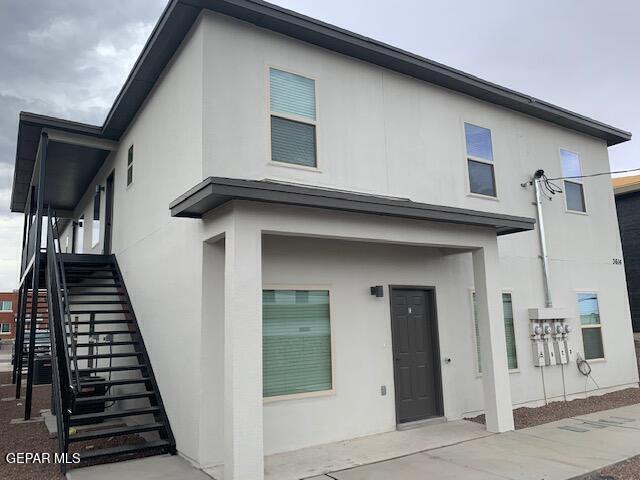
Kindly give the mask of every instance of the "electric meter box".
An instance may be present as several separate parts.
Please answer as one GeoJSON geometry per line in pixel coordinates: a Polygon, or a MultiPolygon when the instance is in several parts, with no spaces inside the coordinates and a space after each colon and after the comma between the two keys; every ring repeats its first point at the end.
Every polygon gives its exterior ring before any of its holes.
{"type": "Polygon", "coordinates": [[[529,319],[532,320],[547,320],[564,319],[568,318],[568,313],[567,309],[563,308],[545,307],[547,308],[532,308],[528,309],[529,319]]]}

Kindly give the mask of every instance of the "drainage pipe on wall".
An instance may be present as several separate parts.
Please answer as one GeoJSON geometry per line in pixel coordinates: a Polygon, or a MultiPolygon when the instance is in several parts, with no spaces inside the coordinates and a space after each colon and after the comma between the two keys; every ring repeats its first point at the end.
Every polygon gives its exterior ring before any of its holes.
{"type": "MultiPolygon", "coordinates": [[[[536,206],[540,248],[543,272],[543,282],[545,297],[545,305],[548,309],[553,306],[550,284],[549,263],[544,224],[542,205],[542,200],[541,183],[543,180],[544,170],[537,170],[534,174],[533,182],[535,194],[535,202],[536,206]]],[[[567,401],[565,377],[564,372],[564,365],[560,364],[562,376],[563,395],[565,402],[567,401]]],[[[541,366],[541,372],[544,400],[547,405],[546,387],[544,376],[544,366],[541,366]]]]}

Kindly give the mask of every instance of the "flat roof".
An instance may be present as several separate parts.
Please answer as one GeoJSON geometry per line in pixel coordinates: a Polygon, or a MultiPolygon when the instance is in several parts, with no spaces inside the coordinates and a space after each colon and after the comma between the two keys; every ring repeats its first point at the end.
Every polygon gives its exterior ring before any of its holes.
{"type": "MultiPolygon", "coordinates": [[[[543,101],[403,50],[278,6],[259,0],[171,0],[167,5],[110,109],[102,126],[89,125],[32,114],[21,114],[19,130],[16,166],[20,178],[31,177],[35,155],[21,153],[20,146],[23,142],[23,124],[40,127],[58,128],[118,141],[128,127],[162,72],[203,9],[211,10],[314,45],[367,62],[543,120],[604,140],[608,146],[631,140],[631,133],[543,101]]],[[[11,205],[12,211],[21,211],[26,199],[26,189],[15,176],[11,205]]]]}
{"type": "Polygon", "coordinates": [[[532,218],[493,213],[454,207],[425,204],[402,198],[380,196],[263,180],[250,180],[215,177],[209,177],[173,201],[169,206],[172,216],[179,217],[200,218],[205,213],[233,200],[246,200],[325,209],[414,219],[494,228],[497,235],[501,235],[533,230],[536,221],[532,218]]]}

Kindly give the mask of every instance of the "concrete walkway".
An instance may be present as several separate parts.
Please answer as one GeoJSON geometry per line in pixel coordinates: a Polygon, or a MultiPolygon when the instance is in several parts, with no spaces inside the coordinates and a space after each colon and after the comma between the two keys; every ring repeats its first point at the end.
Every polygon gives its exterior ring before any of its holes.
{"type": "Polygon", "coordinates": [[[424,480],[425,478],[479,480],[513,479],[518,480],[562,480],[575,477],[640,454],[640,405],[634,405],[568,419],[517,431],[475,439],[450,446],[429,450],[395,459],[313,477],[313,480],[389,480],[424,480]]]}
{"type": "MultiPolygon", "coordinates": [[[[301,478],[312,480],[422,480],[430,478],[441,480],[565,480],[587,473],[640,454],[640,404],[554,422],[500,435],[487,434],[481,425],[465,421],[429,426],[403,432],[394,432],[265,457],[265,480],[301,478]],[[313,469],[323,469],[327,474],[317,475],[313,469]],[[362,465],[349,468],[339,466],[362,465]]],[[[204,472],[195,468],[179,456],[162,455],[123,462],[71,470],[67,475],[68,480],[109,480],[113,479],[160,480],[212,480],[204,472]]],[[[209,475],[220,479],[219,472],[208,470],[209,475]]]]}

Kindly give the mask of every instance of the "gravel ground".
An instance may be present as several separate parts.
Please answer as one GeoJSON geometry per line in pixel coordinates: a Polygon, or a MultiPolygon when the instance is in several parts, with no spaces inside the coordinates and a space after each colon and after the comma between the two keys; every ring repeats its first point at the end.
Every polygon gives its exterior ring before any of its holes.
{"type": "MultiPolygon", "coordinates": [[[[525,407],[518,408],[513,410],[515,428],[518,429],[526,428],[571,417],[620,407],[628,405],[640,403],[640,388],[631,388],[597,396],[591,396],[584,399],[577,399],[567,402],[552,402],[545,406],[533,408],[525,407]]],[[[483,414],[475,417],[465,419],[483,424],[486,422],[483,414]]],[[[640,478],[640,477],[627,477],[630,478],[640,478]]]]}
{"type": "Polygon", "coordinates": [[[640,456],[636,456],[618,464],[606,468],[591,476],[589,480],[640,480],[640,456]]]}
{"type": "MultiPolygon", "coordinates": [[[[60,472],[59,465],[52,463],[11,464],[7,462],[6,457],[7,453],[25,452],[40,453],[49,452],[53,460],[53,454],[58,451],[57,439],[49,438],[49,434],[43,421],[25,424],[10,424],[11,419],[22,418],[24,413],[24,405],[21,399],[11,401],[0,401],[0,476],[1,480],[61,480],[65,478],[60,472]]],[[[83,443],[82,447],[73,444],[70,448],[70,452],[78,452],[84,449],[94,449],[110,447],[126,444],[143,443],[143,438],[134,435],[101,439],[83,443]]],[[[34,386],[33,392],[32,419],[40,415],[40,410],[50,408],[50,386],[34,386]]],[[[0,387],[0,398],[15,397],[15,386],[0,387]]],[[[0,384],[8,384],[11,380],[11,372],[0,372],[0,384]]]]}

